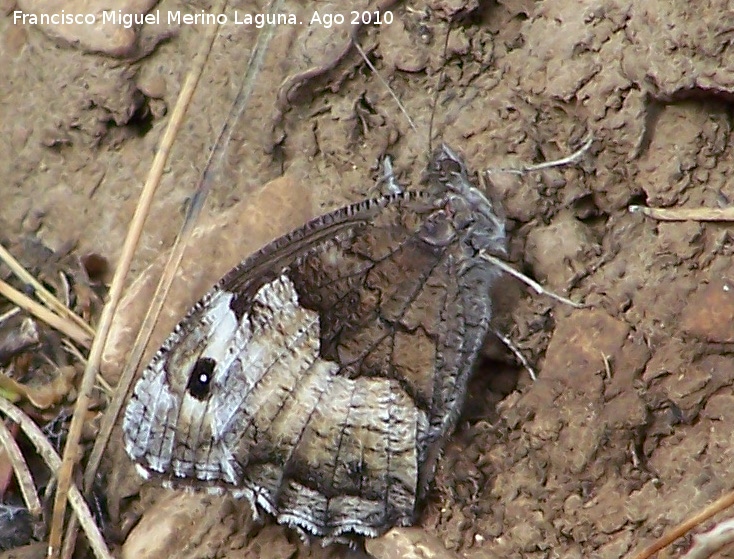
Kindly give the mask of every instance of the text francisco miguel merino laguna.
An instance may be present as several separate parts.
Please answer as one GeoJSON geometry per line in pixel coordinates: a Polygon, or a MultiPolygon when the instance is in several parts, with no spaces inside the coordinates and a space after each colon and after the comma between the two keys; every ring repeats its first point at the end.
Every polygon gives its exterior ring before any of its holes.
{"type": "MultiPolygon", "coordinates": [[[[67,13],[63,11],[53,13],[29,14],[16,9],[13,13],[13,24],[38,25],[87,24],[91,25],[96,23],[118,25],[129,28],[134,25],[153,24],[160,24],[163,19],[170,25],[222,24],[230,23],[230,19],[227,15],[202,12],[197,14],[182,13],[178,11],[164,12],[162,19],[160,10],[144,14],[140,13],[124,13],[120,10],[105,10],[98,14],[88,13],[67,13]]],[[[256,14],[234,11],[231,20],[233,24],[251,25],[260,28],[266,25],[292,25],[297,24],[295,14],[256,14]]]]}

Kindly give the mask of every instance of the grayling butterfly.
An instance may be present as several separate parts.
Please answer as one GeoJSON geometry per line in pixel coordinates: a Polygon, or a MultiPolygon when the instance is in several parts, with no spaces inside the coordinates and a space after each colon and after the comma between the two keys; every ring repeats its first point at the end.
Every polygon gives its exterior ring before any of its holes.
{"type": "Polygon", "coordinates": [[[180,486],[228,489],[243,496],[284,523],[324,538],[348,532],[373,536],[394,525],[411,525],[433,474],[435,460],[461,409],[470,371],[488,329],[491,312],[490,288],[499,271],[480,256],[482,251],[504,252],[505,224],[488,200],[472,185],[463,162],[444,145],[433,155],[428,172],[428,188],[367,200],[320,217],[261,249],[227,274],[181,321],[145,370],[127,406],[123,424],[127,451],[147,475],[180,486]]]}

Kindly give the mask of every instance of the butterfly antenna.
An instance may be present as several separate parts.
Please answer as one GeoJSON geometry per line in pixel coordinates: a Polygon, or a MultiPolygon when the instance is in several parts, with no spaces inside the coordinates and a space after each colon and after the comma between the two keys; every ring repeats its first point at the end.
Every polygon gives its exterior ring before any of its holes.
{"type": "Polygon", "coordinates": [[[352,35],[352,41],[355,47],[369,68],[377,77],[395,101],[398,107],[405,117],[413,131],[418,135],[418,130],[414,122],[401,102],[393,90],[382,76],[377,70],[367,56],[354,35],[352,35]]]}
{"type": "Polygon", "coordinates": [[[435,115],[441,87],[446,75],[446,65],[448,44],[451,28],[450,22],[445,36],[443,50],[443,59],[444,63],[442,66],[438,81],[436,85],[433,98],[428,131],[428,154],[429,158],[433,151],[432,139],[435,115]]]}

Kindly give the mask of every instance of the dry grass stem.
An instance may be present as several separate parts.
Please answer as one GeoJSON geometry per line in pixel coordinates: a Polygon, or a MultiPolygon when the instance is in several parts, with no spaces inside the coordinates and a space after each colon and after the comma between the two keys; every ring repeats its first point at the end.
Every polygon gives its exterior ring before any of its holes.
{"type": "Polygon", "coordinates": [[[673,542],[718,513],[734,504],[734,491],[731,491],[693,516],[669,530],[649,546],[634,556],[633,559],[647,559],[673,542]]]}
{"type": "Polygon", "coordinates": [[[29,468],[16,441],[3,421],[0,421],[0,444],[5,448],[23,497],[25,504],[29,511],[35,518],[39,518],[42,512],[42,507],[36,491],[34,481],[29,468]]]}
{"type": "Polygon", "coordinates": [[[92,335],[87,329],[79,327],[76,323],[69,320],[56,314],[47,308],[15,289],[4,281],[0,280],[0,294],[16,305],[84,347],[89,348],[92,342],[92,335]]]}
{"type": "Polygon", "coordinates": [[[94,329],[60,301],[39,282],[0,244],[0,260],[4,261],[15,275],[24,283],[30,285],[33,289],[37,297],[53,312],[67,321],[74,323],[78,328],[85,331],[90,341],[94,334],[94,329]]]}
{"type": "Polygon", "coordinates": [[[726,208],[655,208],[633,205],[628,208],[631,213],[640,213],[651,218],[663,221],[734,221],[734,207],[726,208]]]}
{"type": "Polygon", "coordinates": [[[500,173],[507,173],[521,175],[542,170],[569,165],[575,163],[582,158],[592,145],[594,138],[590,135],[581,147],[570,155],[559,159],[532,165],[523,165],[517,168],[504,168],[491,170],[487,170],[487,174],[500,173]]]}
{"type": "Polygon", "coordinates": [[[708,532],[696,535],[692,546],[682,559],[706,559],[722,548],[734,542],[734,519],[729,519],[718,524],[708,532]]]}
{"type": "MultiPolygon", "coordinates": [[[[5,399],[0,398],[0,411],[13,421],[18,424],[36,449],[41,457],[52,472],[57,472],[61,465],[61,460],[37,425],[21,410],[5,399]]],[[[97,559],[113,559],[84,499],[75,484],[69,486],[69,501],[76,514],[97,559]]]]}

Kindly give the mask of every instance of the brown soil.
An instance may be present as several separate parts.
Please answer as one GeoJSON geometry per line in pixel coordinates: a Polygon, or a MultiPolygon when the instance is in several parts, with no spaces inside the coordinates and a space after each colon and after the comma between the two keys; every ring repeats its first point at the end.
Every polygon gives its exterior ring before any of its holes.
{"type": "MultiPolygon", "coordinates": [[[[508,280],[499,293],[497,324],[537,366],[540,380],[532,383],[508,354],[492,345],[478,369],[459,429],[448,445],[420,526],[367,545],[377,557],[403,557],[400,546],[420,546],[465,557],[623,557],[730,489],[734,475],[732,417],[734,282],[730,228],[726,223],[659,222],[628,211],[629,204],[721,208],[734,200],[731,102],[734,86],[731,47],[734,14],[725,3],[596,0],[500,1],[418,0],[394,6],[395,23],[362,30],[360,40],[419,127],[413,134],[386,90],[353,51],[335,68],[291,90],[289,102],[278,104],[277,94],[286,77],[329,62],[347,44],[347,28],[278,27],[246,111],[235,130],[200,227],[201,240],[214,233],[219,241],[193,245],[179,290],[152,344],[160,343],[172,321],[232,265],[272,237],[332,208],[375,194],[376,160],[387,151],[404,182],[416,181],[425,160],[428,123],[439,73],[445,71],[434,124],[435,135],[462,153],[472,169],[497,169],[563,157],[578,148],[590,133],[595,140],[579,165],[521,176],[494,173],[488,186],[507,211],[513,263],[552,289],[591,305],[580,311],[525,292],[508,280]],[[468,16],[452,30],[446,56],[443,51],[447,14],[468,16]]],[[[115,263],[150,163],[202,35],[200,27],[146,28],[142,33],[148,45],[161,44],[137,61],[119,60],[56,44],[37,28],[17,26],[0,19],[0,169],[4,170],[0,223],[6,240],[35,232],[52,249],[74,240],[79,253],[100,253],[115,263]]],[[[106,466],[112,517],[123,531],[137,521],[122,549],[124,557],[338,557],[353,553],[341,547],[306,547],[287,529],[250,519],[246,506],[228,498],[181,494],[141,485],[116,435],[106,466]]],[[[208,154],[239,86],[258,29],[231,25],[221,30],[163,181],[131,273],[130,289],[105,360],[106,376],[115,380],[148,300],[149,265],[171,245],[208,154]]],[[[321,13],[371,8],[366,1],[318,3],[321,13]]],[[[293,1],[284,10],[307,22],[314,10],[293,1]]],[[[202,7],[165,0],[159,9],[199,11],[202,7]]]]}

